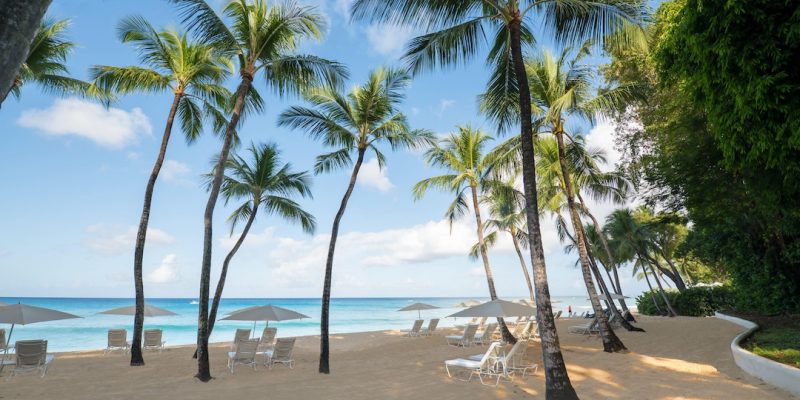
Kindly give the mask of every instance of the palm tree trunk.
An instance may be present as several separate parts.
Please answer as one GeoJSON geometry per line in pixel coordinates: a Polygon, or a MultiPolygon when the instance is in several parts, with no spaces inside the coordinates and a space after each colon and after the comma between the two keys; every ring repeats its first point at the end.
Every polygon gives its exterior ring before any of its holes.
{"type": "MultiPolygon", "coordinates": [[[[613,315],[619,320],[621,325],[628,331],[645,332],[645,330],[641,328],[635,327],[625,318],[616,307],[606,284],[600,273],[600,270],[595,259],[589,250],[589,258],[591,268],[599,287],[606,297],[606,302],[613,315]]],[[[589,249],[588,242],[584,234],[585,246],[589,249]]],[[[609,280],[611,280],[610,275],[609,276],[609,280]]]]}
{"type": "Polygon", "coordinates": [[[654,289],[651,284],[648,276],[648,272],[644,266],[642,270],[646,281],[650,290],[650,295],[651,299],[653,302],[655,307],[659,313],[659,314],[663,315],[664,313],[659,306],[655,296],[653,293],[654,293],[654,289]]]}
{"type": "MultiPolygon", "coordinates": [[[[582,222],[578,213],[572,189],[571,180],[567,163],[561,121],[556,121],[553,131],[557,140],[560,169],[572,224],[576,235],[576,242],[578,249],[581,268],[593,310],[594,310],[603,344],[604,352],[617,352],[627,350],[624,345],[611,328],[601,305],[592,279],[592,275],[582,222]]],[[[617,308],[611,306],[612,312],[617,308]]],[[[598,280],[602,279],[598,272],[598,280]]]]}
{"type": "Polygon", "coordinates": [[[526,282],[528,288],[531,301],[535,301],[535,296],[531,278],[528,272],[526,264],[521,249],[519,242],[515,234],[514,228],[512,226],[512,230],[510,233],[514,247],[519,259],[523,274],[525,278],[526,282]]]}
{"type": "Polygon", "coordinates": [[[332,272],[335,247],[339,229],[340,222],[343,216],[350,197],[354,189],[358,174],[364,159],[365,149],[359,148],[356,162],[352,171],[348,187],[343,197],[339,208],[333,222],[332,230],[326,262],[325,275],[323,287],[321,310],[320,335],[320,356],[318,370],[319,373],[330,374],[329,351],[329,313],[331,293],[332,272]]]}
{"type": "Polygon", "coordinates": [[[660,280],[658,277],[656,271],[651,264],[651,270],[654,278],[659,289],[659,292],[663,299],[668,312],[668,317],[673,317],[678,316],[671,304],[664,290],[660,280]]]}
{"type": "Polygon", "coordinates": [[[670,258],[667,257],[663,249],[659,248],[657,249],[661,255],[670,267],[671,270],[675,278],[674,280],[676,287],[679,291],[685,291],[687,288],[686,284],[678,270],[670,258]]]}
{"type": "Polygon", "coordinates": [[[551,304],[538,210],[538,195],[536,187],[536,178],[531,109],[530,91],[527,79],[521,45],[521,16],[519,10],[515,10],[514,19],[509,23],[510,45],[515,76],[519,87],[520,128],[523,185],[526,205],[526,220],[529,233],[528,238],[536,296],[537,314],[541,342],[545,380],[545,399],[550,400],[577,400],[578,396],[571,383],[565,364],[561,350],[551,304]]]}
{"type": "Polygon", "coordinates": [[[250,229],[255,220],[258,208],[261,205],[257,198],[253,203],[253,204],[251,213],[244,227],[242,232],[233,247],[225,257],[219,279],[216,286],[215,295],[210,309],[207,336],[210,337],[214,327],[220,302],[222,296],[227,275],[228,268],[231,260],[241,246],[249,232],[250,229]]]}
{"type": "Polygon", "coordinates": [[[136,239],[134,257],[135,310],[130,364],[132,366],[140,366],[145,364],[142,353],[141,344],[143,331],[144,311],[143,264],[144,249],[146,240],[146,236],[149,220],[154,187],[163,164],[170,137],[173,124],[177,109],[183,95],[181,92],[176,92],[167,119],[158,155],[147,183],[144,198],[144,202],[136,239]]]}
{"type": "Polygon", "coordinates": [[[4,102],[13,85],[20,68],[27,58],[32,42],[49,5],[52,0],[29,0],[25,1],[13,0],[0,0],[0,50],[0,54],[4,54],[0,59],[0,105],[4,102]]]}
{"type": "Polygon", "coordinates": [[[243,71],[242,78],[236,93],[236,100],[232,114],[226,130],[222,148],[215,168],[209,196],[204,214],[204,233],[202,262],[200,276],[200,284],[197,344],[198,373],[194,376],[203,382],[207,382],[211,379],[208,349],[208,317],[211,259],[213,242],[213,214],[222,182],[225,167],[241,113],[244,106],[246,95],[252,85],[253,75],[243,71]]]}
{"type": "MultiPolygon", "coordinates": [[[[497,296],[493,275],[489,261],[483,233],[484,233],[481,215],[479,208],[479,204],[477,190],[477,184],[471,181],[470,186],[476,222],[479,247],[479,249],[484,268],[491,299],[496,300],[497,296]]],[[[511,333],[504,322],[503,318],[497,318],[504,340],[510,343],[516,343],[516,339],[511,333]]]]}

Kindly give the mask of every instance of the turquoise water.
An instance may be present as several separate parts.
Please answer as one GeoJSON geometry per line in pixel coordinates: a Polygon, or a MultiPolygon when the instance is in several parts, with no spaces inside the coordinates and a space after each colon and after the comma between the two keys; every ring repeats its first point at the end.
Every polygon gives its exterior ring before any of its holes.
{"type": "MultiPolygon", "coordinates": [[[[84,318],[47,322],[15,327],[12,340],[33,339],[47,339],[50,351],[73,351],[105,348],[107,330],[117,328],[128,329],[129,340],[132,333],[133,317],[97,314],[102,311],[133,304],[133,299],[73,298],[0,298],[0,301],[11,304],[18,302],[36,306],[51,308],[77,315],[84,318]]],[[[422,302],[438,306],[443,308],[422,311],[422,319],[441,318],[440,326],[450,326],[464,322],[444,317],[460,310],[452,307],[468,298],[338,298],[331,301],[331,314],[330,329],[332,333],[343,333],[408,328],[417,317],[417,311],[399,312],[397,310],[413,302],[422,302]]],[[[219,312],[220,316],[245,307],[270,304],[294,310],[312,317],[308,319],[269,323],[278,328],[278,337],[312,335],[319,334],[320,299],[222,299],[219,312]]],[[[145,318],[145,328],[156,328],[164,330],[164,338],[168,345],[190,344],[195,342],[198,306],[192,299],[148,299],[148,303],[180,314],[176,316],[145,318]]],[[[253,328],[253,323],[235,321],[218,321],[211,336],[211,342],[231,341],[235,328],[253,328]]],[[[561,302],[554,304],[554,310],[566,309],[569,304],[578,312],[588,309],[588,302],[582,297],[554,297],[561,302]]],[[[264,328],[264,322],[259,322],[257,332],[264,328]]],[[[0,326],[8,331],[9,326],[0,326]]]]}

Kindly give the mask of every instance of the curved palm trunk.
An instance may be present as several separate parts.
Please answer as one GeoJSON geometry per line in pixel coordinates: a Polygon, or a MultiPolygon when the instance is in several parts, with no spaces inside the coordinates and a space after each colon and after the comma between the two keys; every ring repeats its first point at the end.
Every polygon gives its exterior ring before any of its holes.
{"type": "MultiPolygon", "coordinates": [[[[493,279],[493,275],[489,261],[483,233],[484,233],[481,215],[479,208],[479,204],[477,192],[477,187],[475,183],[471,183],[470,186],[476,222],[480,254],[482,259],[491,299],[496,301],[497,295],[493,279]]],[[[516,343],[516,339],[511,333],[504,322],[503,318],[497,318],[504,340],[510,343],[516,343]]]]}
{"type": "Polygon", "coordinates": [[[536,296],[537,314],[541,343],[545,380],[545,399],[550,400],[574,400],[579,399],[571,383],[561,351],[556,327],[551,305],[538,211],[538,196],[536,186],[535,156],[534,155],[530,92],[521,47],[521,18],[519,10],[515,10],[514,20],[509,25],[510,45],[515,76],[519,87],[519,102],[521,119],[520,130],[523,184],[526,204],[526,220],[529,232],[528,237],[536,296]]]}
{"type": "Polygon", "coordinates": [[[687,287],[683,278],[674,264],[666,255],[662,248],[658,248],[658,250],[661,255],[670,267],[671,271],[674,276],[674,282],[676,287],[679,291],[683,291],[687,289],[687,287]]]}
{"type": "MultiPolygon", "coordinates": [[[[564,188],[570,213],[571,220],[576,236],[576,242],[578,249],[581,268],[593,310],[594,310],[603,344],[604,352],[617,352],[627,350],[624,345],[611,328],[599,300],[592,277],[591,267],[582,223],[579,216],[573,194],[571,181],[564,148],[563,134],[561,123],[557,122],[553,129],[557,140],[559,161],[564,188]]],[[[602,281],[602,277],[597,273],[598,281],[602,281]]],[[[617,309],[611,305],[612,312],[617,309]]]]}
{"type": "Polygon", "coordinates": [[[143,207],[136,239],[134,257],[135,310],[130,364],[132,366],[140,366],[145,364],[142,353],[141,344],[143,331],[144,311],[143,264],[144,249],[146,240],[146,236],[149,220],[154,187],[163,164],[170,137],[175,115],[183,94],[179,92],[175,94],[167,119],[159,152],[146,186],[143,207]]]}
{"type": "Polygon", "coordinates": [[[350,197],[354,189],[358,174],[364,159],[365,149],[359,148],[356,162],[352,171],[348,187],[341,201],[341,203],[333,222],[331,237],[327,256],[323,288],[321,309],[320,336],[320,356],[318,370],[319,373],[330,374],[329,351],[329,312],[331,292],[332,271],[336,240],[337,240],[340,222],[343,216],[350,197]]]}
{"type": "Polygon", "coordinates": [[[653,293],[654,289],[651,284],[645,267],[643,267],[643,272],[645,279],[650,291],[650,295],[651,299],[653,302],[655,307],[659,314],[663,315],[664,313],[659,306],[655,296],[653,293]]]}
{"type": "Polygon", "coordinates": [[[216,286],[215,293],[210,309],[207,336],[210,337],[214,327],[220,302],[221,300],[227,275],[229,264],[233,257],[241,246],[249,232],[250,229],[255,220],[258,208],[260,204],[258,201],[254,201],[252,211],[244,227],[242,232],[233,247],[225,257],[219,279],[216,286]]]}
{"type": "Polygon", "coordinates": [[[30,0],[26,1],[12,0],[0,0],[0,50],[0,54],[4,54],[0,59],[0,105],[3,103],[14,84],[17,74],[28,55],[33,40],[49,5],[52,0],[30,0]]]}
{"type": "Polygon", "coordinates": [[[661,296],[665,303],[668,313],[667,313],[669,317],[673,317],[678,316],[671,304],[664,290],[660,280],[655,269],[651,266],[651,271],[658,287],[659,288],[659,292],[661,296]]]}
{"type": "Polygon", "coordinates": [[[514,247],[519,259],[523,274],[524,275],[529,292],[530,298],[533,301],[535,301],[535,296],[531,278],[528,272],[526,263],[523,256],[519,242],[515,234],[515,228],[512,227],[512,231],[510,233],[514,247]]]}
{"type": "Polygon", "coordinates": [[[213,232],[213,214],[222,182],[225,166],[245,101],[245,97],[252,84],[253,76],[242,71],[242,78],[236,93],[236,99],[230,121],[227,126],[222,148],[215,169],[209,196],[204,214],[204,227],[203,252],[200,279],[199,310],[198,317],[197,347],[198,371],[195,377],[203,382],[207,382],[211,379],[208,349],[208,313],[213,232]]]}
{"type": "MultiPolygon", "coordinates": [[[[630,323],[614,305],[614,301],[611,297],[611,292],[605,282],[600,273],[600,269],[598,266],[596,261],[589,251],[589,261],[596,280],[601,291],[606,297],[605,301],[613,315],[619,320],[622,327],[629,331],[641,332],[645,332],[645,330],[641,328],[635,327],[630,323]]],[[[589,249],[588,242],[586,242],[587,251],[589,249]]],[[[584,240],[586,240],[586,236],[584,234],[584,240]]],[[[610,274],[609,279],[610,281],[610,274]]]]}

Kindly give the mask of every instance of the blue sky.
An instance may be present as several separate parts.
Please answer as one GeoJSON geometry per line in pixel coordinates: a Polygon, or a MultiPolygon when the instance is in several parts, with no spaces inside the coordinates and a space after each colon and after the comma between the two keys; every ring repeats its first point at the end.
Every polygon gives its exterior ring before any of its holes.
{"type": "MultiPolygon", "coordinates": [[[[33,85],[28,85],[19,101],[9,98],[0,111],[4,145],[0,147],[0,177],[7,188],[0,200],[0,271],[0,296],[132,297],[132,242],[140,214],[144,187],[155,156],[171,98],[169,94],[126,96],[107,110],[95,104],[75,99],[59,99],[44,95],[33,85]]],[[[388,168],[382,171],[369,159],[342,223],[334,268],[333,296],[487,296],[481,264],[468,259],[465,252],[475,240],[472,220],[467,218],[450,229],[442,217],[451,195],[434,193],[414,203],[409,189],[416,182],[437,172],[426,167],[419,152],[390,152],[387,148],[388,168]]],[[[147,297],[197,297],[202,239],[202,216],[207,196],[198,177],[209,170],[209,159],[219,151],[220,141],[210,134],[188,147],[176,127],[155,195],[144,265],[147,297]]],[[[319,297],[330,226],[350,172],[345,171],[313,178],[314,199],[300,201],[318,219],[318,231],[313,237],[273,217],[260,217],[232,264],[225,295],[232,297],[319,297]]],[[[50,17],[71,19],[70,38],[79,44],[68,64],[72,75],[86,79],[88,67],[96,64],[123,65],[137,64],[134,50],[116,40],[115,28],[121,18],[139,13],[157,27],[179,26],[177,14],[164,0],[131,1],[55,0],[49,11],[50,17]]],[[[470,123],[491,132],[491,126],[478,116],[476,102],[487,76],[480,58],[466,67],[426,73],[414,79],[403,108],[413,126],[444,134],[459,124],[470,123]]],[[[344,62],[349,68],[353,84],[363,81],[374,66],[398,64],[397,57],[413,33],[404,28],[350,24],[346,18],[347,0],[315,0],[330,23],[324,42],[304,44],[303,51],[344,62]]],[[[290,105],[303,103],[299,98],[279,98],[264,90],[266,113],[249,118],[239,132],[245,142],[275,142],[296,169],[312,169],[314,157],[325,150],[302,134],[276,127],[276,116],[290,105]]],[[[555,295],[582,295],[586,293],[572,254],[564,256],[550,220],[543,225],[551,292],[555,295]]],[[[508,242],[490,253],[500,297],[524,297],[526,290],[519,264],[508,242]]],[[[214,282],[222,259],[232,243],[225,220],[233,208],[219,205],[215,213],[214,282]]],[[[614,159],[612,125],[586,126],[589,144],[608,148],[614,159]]],[[[644,286],[629,278],[630,269],[622,271],[627,294],[636,295],[644,286]]],[[[603,218],[613,207],[602,203],[595,208],[603,218]]]]}

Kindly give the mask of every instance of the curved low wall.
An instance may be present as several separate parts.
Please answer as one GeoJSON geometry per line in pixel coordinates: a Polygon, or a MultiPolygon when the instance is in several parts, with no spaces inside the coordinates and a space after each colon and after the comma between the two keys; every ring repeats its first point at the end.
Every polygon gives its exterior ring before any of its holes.
{"type": "Polygon", "coordinates": [[[758,325],[750,321],[716,312],[715,317],[729,321],[746,328],[745,331],[736,336],[731,343],[731,350],[735,363],[743,370],[749,374],[775,386],[779,387],[800,397],[800,369],[791,367],[754,354],[740,347],[739,343],[747,337],[758,328],[758,325]]]}

